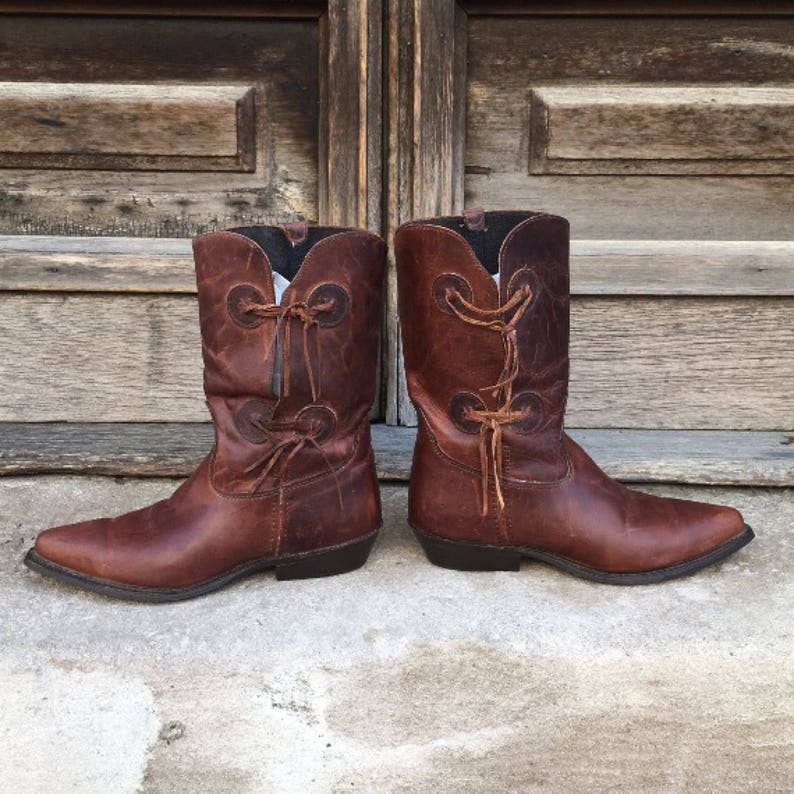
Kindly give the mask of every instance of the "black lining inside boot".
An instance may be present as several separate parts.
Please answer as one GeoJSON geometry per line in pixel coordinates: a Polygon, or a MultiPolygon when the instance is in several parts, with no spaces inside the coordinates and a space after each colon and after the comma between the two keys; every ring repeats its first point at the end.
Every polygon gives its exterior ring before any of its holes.
{"type": "Polygon", "coordinates": [[[272,269],[290,281],[294,278],[307,254],[316,243],[325,238],[349,230],[341,227],[309,226],[306,239],[300,243],[293,245],[287,238],[282,228],[277,226],[249,226],[229,229],[229,231],[245,236],[257,243],[267,255],[272,269]]]}
{"type": "Polygon", "coordinates": [[[542,213],[534,212],[493,211],[485,214],[485,228],[481,230],[472,230],[467,227],[462,216],[453,216],[431,219],[424,222],[447,228],[461,235],[469,244],[480,262],[491,275],[497,274],[499,265],[498,258],[500,248],[505,238],[519,223],[542,213]]]}

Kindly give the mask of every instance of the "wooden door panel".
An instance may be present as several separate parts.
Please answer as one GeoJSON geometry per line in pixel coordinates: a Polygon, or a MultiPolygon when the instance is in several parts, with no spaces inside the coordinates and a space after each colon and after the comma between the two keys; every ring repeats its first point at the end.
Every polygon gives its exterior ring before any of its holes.
{"type": "Polygon", "coordinates": [[[542,86],[531,89],[529,174],[647,174],[686,175],[709,174],[736,175],[752,174],[792,175],[794,164],[794,88],[631,85],[604,86],[595,84],[572,87],[542,86]]]}
{"type": "MultiPolygon", "coordinates": [[[[99,3],[64,16],[0,14],[0,344],[0,421],[137,422],[207,421],[190,240],[165,240],[241,224],[280,223],[302,217],[311,222],[380,228],[380,13],[377,1],[331,2],[325,3],[250,3],[227,18],[216,15],[173,17],[165,6],[155,3],[131,16],[109,16],[99,3]]],[[[379,394],[372,415],[380,414],[379,394]]]]}
{"type": "Polygon", "coordinates": [[[255,88],[244,85],[141,84],[0,82],[0,113],[4,121],[0,133],[0,168],[39,168],[43,169],[213,171],[253,172],[256,166],[255,88]]]}
{"type": "Polygon", "coordinates": [[[794,208],[792,170],[794,100],[793,19],[614,17],[553,18],[533,16],[494,17],[469,15],[466,42],[468,56],[465,202],[495,207],[527,206],[569,216],[574,237],[585,239],[788,239],[794,208]]]}
{"type": "MultiPolygon", "coordinates": [[[[394,108],[408,96],[415,112],[392,167],[412,213],[451,212],[477,205],[490,209],[536,209],[566,216],[571,221],[572,361],[568,424],[573,427],[600,428],[714,429],[719,428],[788,429],[794,420],[794,360],[788,353],[794,346],[794,226],[794,14],[764,15],[751,5],[729,10],[714,2],[697,15],[673,3],[608,5],[534,4],[438,0],[413,5],[406,0],[389,19],[413,27],[419,61],[431,58],[431,73],[415,69],[409,55],[394,47],[391,55],[401,67],[391,95],[394,108]],[[432,174],[426,173],[433,154],[445,160],[432,174]],[[435,130],[441,145],[429,146],[427,128],[435,130]],[[417,202],[417,191],[430,192],[417,202]]],[[[389,419],[412,425],[415,421],[400,366],[391,367],[389,419]]],[[[393,224],[409,219],[398,211],[392,212],[393,224]]],[[[399,360],[399,340],[391,351],[399,360]]]]}
{"type": "Polygon", "coordinates": [[[317,221],[319,208],[319,20],[252,19],[238,20],[9,16],[0,18],[0,110],[5,121],[0,136],[0,167],[5,186],[0,198],[1,232],[161,235],[187,236],[211,227],[253,222],[278,222],[300,216],[317,221]]]}

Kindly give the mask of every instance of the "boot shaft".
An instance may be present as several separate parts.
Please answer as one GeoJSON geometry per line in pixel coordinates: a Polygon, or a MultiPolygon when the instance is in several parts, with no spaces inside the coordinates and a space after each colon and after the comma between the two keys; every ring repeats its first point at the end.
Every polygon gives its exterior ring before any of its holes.
{"type": "Polygon", "coordinates": [[[358,432],[374,400],[379,344],[385,245],[379,236],[364,231],[323,227],[282,227],[247,227],[203,235],[194,241],[200,322],[203,344],[205,393],[216,425],[216,446],[213,463],[213,482],[220,491],[236,493],[269,490],[285,483],[284,475],[276,477],[276,467],[267,468],[274,455],[280,458],[290,455],[288,480],[303,479],[353,456],[358,432]],[[279,300],[275,300],[274,273],[290,282],[279,300]]]}
{"type": "Polygon", "coordinates": [[[404,355],[409,392],[434,443],[445,456],[472,469],[482,470],[484,455],[499,456],[500,476],[517,481],[555,481],[566,475],[568,463],[561,440],[568,380],[569,303],[568,222],[561,217],[529,212],[478,213],[407,223],[397,231],[395,239],[404,355]]]}

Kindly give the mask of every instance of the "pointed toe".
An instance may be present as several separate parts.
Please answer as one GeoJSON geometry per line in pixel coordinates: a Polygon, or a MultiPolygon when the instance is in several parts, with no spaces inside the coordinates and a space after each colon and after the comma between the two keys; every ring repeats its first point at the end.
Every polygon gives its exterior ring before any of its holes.
{"type": "Polygon", "coordinates": [[[717,506],[714,518],[715,531],[718,533],[723,542],[730,540],[743,532],[747,526],[743,516],[739,511],[731,507],[717,506]]]}
{"type": "Polygon", "coordinates": [[[51,564],[87,575],[95,575],[100,562],[104,535],[103,526],[105,519],[91,521],[57,527],[43,531],[38,535],[31,551],[39,558],[51,564]]]}
{"type": "Polygon", "coordinates": [[[689,528],[689,533],[692,543],[691,556],[696,557],[706,554],[734,540],[748,529],[741,513],[734,508],[697,502],[682,502],[686,507],[682,509],[683,517],[682,523],[689,528]]]}

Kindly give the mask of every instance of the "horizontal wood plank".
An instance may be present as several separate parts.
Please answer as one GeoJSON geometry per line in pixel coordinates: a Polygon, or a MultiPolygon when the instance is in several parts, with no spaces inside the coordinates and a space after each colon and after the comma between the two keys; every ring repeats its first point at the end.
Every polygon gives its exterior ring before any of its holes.
{"type": "MultiPolygon", "coordinates": [[[[532,90],[576,91],[595,86],[604,95],[619,88],[672,92],[691,86],[726,93],[773,88],[791,90],[793,17],[777,20],[758,18],[712,18],[572,17],[520,15],[513,17],[469,16],[465,203],[493,209],[531,207],[570,217],[574,237],[582,239],[648,239],[775,240],[792,237],[790,220],[794,215],[794,180],[791,176],[657,175],[647,173],[585,174],[531,174],[529,167],[533,142],[530,103],[532,90]]],[[[757,135],[773,134],[773,129],[756,129],[757,135]]],[[[696,148],[708,145],[705,138],[692,144],[696,148]]]]}
{"type": "Polygon", "coordinates": [[[150,0],[123,0],[110,6],[102,0],[43,0],[33,7],[27,2],[0,2],[0,13],[79,15],[139,15],[159,17],[185,17],[192,16],[215,17],[250,17],[254,18],[279,17],[297,18],[302,17],[317,18],[327,9],[327,3],[322,0],[291,0],[287,3],[282,0],[232,0],[220,6],[212,0],[171,0],[166,4],[155,3],[150,0]]]}
{"type": "Polygon", "coordinates": [[[0,301],[0,381],[5,387],[0,395],[0,419],[95,421],[202,421],[207,417],[201,383],[202,367],[197,302],[194,296],[102,296],[42,293],[31,295],[8,293],[0,301]]]}
{"type": "Polygon", "coordinates": [[[0,116],[4,119],[0,134],[0,168],[87,169],[197,171],[254,171],[255,164],[254,89],[247,85],[135,84],[24,82],[0,82],[0,116]]]}
{"type": "MultiPolygon", "coordinates": [[[[575,295],[783,295],[794,295],[794,241],[610,240],[573,240],[571,244],[571,292],[575,295]]],[[[157,238],[114,238],[6,235],[0,237],[0,291],[111,292],[196,293],[190,240],[157,238]]]]}
{"type": "Polygon", "coordinates": [[[635,240],[571,240],[571,293],[575,295],[617,295],[786,296],[794,295],[794,241],[635,240]]]}
{"type": "MultiPolygon", "coordinates": [[[[610,475],[627,482],[675,482],[722,485],[794,486],[794,437],[779,433],[724,431],[642,431],[590,429],[569,431],[610,475]]],[[[187,476],[207,453],[213,442],[213,427],[206,423],[168,424],[9,424],[0,424],[0,475],[67,473],[138,476],[187,476]]],[[[416,430],[375,424],[372,429],[378,475],[381,480],[408,480],[416,430]]]]}
{"type": "Polygon", "coordinates": [[[0,235],[0,291],[113,292],[179,293],[195,294],[196,286],[190,239],[82,237],[32,235],[0,235]]]}
{"type": "Polygon", "coordinates": [[[578,239],[625,240],[733,240],[762,241],[791,239],[791,219],[794,215],[794,177],[748,177],[687,176],[527,175],[526,171],[470,168],[466,178],[466,204],[496,210],[531,208],[570,218],[572,235],[578,239]]]}
{"type": "Polygon", "coordinates": [[[531,173],[604,174],[768,174],[773,175],[794,174],[794,89],[785,87],[751,86],[693,86],[580,84],[575,86],[537,86],[531,91],[530,154],[529,169],[531,173]]]}
{"type": "Polygon", "coordinates": [[[572,301],[571,328],[571,378],[568,415],[571,426],[608,427],[718,429],[788,429],[794,424],[794,356],[794,298],[621,298],[581,296],[572,301]]]}
{"type": "MultiPolygon", "coordinates": [[[[572,425],[590,427],[699,428],[777,429],[790,427],[794,415],[794,357],[794,298],[621,298],[576,296],[572,308],[572,377],[568,417],[572,425]]],[[[201,382],[202,366],[196,300],[191,296],[38,293],[6,293],[0,297],[0,380],[5,386],[0,396],[0,421],[202,421],[207,417],[201,382]]]]}
{"type": "Polygon", "coordinates": [[[685,3],[675,0],[632,0],[628,8],[625,0],[568,0],[561,6],[558,0],[533,0],[530,4],[524,0],[457,0],[469,15],[503,16],[573,15],[577,16],[612,15],[624,17],[629,13],[633,16],[658,15],[686,17],[696,15],[720,16],[763,15],[792,16],[791,8],[787,3],[776,0],[764,0],[757,2],[718,2],[714,0],[689,0],[685,3]]]}
{"type": "Polygon", "coordinates": [[[0,231],[7,233],[106,235],[178,237],[227,226],[318,218],[319,162],[319,47],[317,18],[210,19],[165,17],[0,15],[0,75],[11,93],[34,82],[33,92],[61,91],[51,104],[44,97],[27,99],[43,112],[27,113],[24,97],[17,102],[16,126],[0,135],[10,136],[0,195],[0,231]]]}

